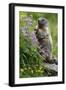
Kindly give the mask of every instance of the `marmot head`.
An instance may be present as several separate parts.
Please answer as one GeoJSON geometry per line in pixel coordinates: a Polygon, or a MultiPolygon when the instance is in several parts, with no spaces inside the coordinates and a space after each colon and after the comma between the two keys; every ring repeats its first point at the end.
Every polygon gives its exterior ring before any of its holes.
{"type": "Polygon", "coordinates": [[[46,18],[42,18],[42,17],[38,19],[38,27],[41,29],[45,27],[48,27],[48,20],[46,18]]]}

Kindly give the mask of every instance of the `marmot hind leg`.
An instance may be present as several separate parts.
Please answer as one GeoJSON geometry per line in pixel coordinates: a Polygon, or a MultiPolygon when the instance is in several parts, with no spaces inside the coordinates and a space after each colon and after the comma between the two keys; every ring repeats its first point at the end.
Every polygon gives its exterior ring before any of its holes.
{"type": "Polygon", "coordinates": [[[39,52],[42,57],[44,57],[44,62],[51,64],[56,64],[57,65],[58,64],[58,60],[56,58],[52,57],[52,54],[48,55],[48,53],[46,52],[43,51],[45,50],[42,50],[39,52]]]}
{"type": "Polygon", "coordinates": [[[58,60],[56,58],[48,59],[48,57],[45,57],[47,58],[43,61],[50,64],[54,64],[58,65],[58,60]]]}

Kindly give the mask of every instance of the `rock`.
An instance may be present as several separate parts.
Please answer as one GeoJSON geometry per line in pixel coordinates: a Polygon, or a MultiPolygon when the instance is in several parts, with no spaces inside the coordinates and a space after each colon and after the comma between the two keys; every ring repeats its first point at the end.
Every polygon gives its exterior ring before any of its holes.
{"type": "Polygon", "coordinates": [[[45,65],[43,66],[54,71],[58,72],[58,65],[46,63],[42,64],[45,65]]]}

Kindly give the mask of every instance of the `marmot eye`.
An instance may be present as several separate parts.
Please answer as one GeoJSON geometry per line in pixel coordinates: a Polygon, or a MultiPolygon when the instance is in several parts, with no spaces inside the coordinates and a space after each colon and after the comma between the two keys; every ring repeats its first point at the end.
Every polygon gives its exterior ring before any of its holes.
{"type": "Polygon", "coordinates": [[[42,21],[45,21],[43,18],[42,21]]]}

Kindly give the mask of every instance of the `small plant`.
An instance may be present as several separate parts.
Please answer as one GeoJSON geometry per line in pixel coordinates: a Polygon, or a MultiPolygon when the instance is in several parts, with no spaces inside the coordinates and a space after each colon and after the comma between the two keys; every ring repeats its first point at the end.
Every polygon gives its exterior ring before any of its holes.
{"type": "Polygon", "coordinates": [[[36,76],[42,76],[43,74],[42,75],[43,71],[43,66],[40,64],[43,62],[43,58],[42,57],[38,52],[38,48],[32,45],[31,40],[30,38],[26,39],[28,38],[24,37],[23,33],[21,33],[20,40],[20,77],[24,77],[23,76],[25,77],[26,74],[27,77],[36,76]]]}

